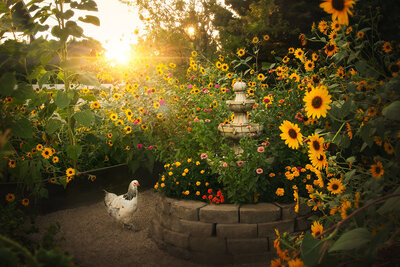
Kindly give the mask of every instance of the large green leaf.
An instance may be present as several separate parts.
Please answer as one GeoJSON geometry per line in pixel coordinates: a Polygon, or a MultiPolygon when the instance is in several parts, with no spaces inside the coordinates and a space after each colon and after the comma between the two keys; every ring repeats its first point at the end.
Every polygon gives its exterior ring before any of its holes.
{"type": "Polygon", "coordinates": [[[16,84],[16,79],[14,74],[12,73],[6,72],[8,73],[4,73],[0,78],[0,95],[6,96],[10,96],[11,95],[16,84]]]}
{"type": "Polygon", "coordinates": [[[78,145],[69,145],[66,150],[68,156],[72,159],[76,161],[79,157],[82,151],[82,147],[78,145]]]}
{"type": "Polygon", "coordinates": [[[345,250],[350,250],[354,249],[359,248],[369,242],[372,238],[371,234],[367,229],[363,228],[358,228],[351,230],[341,235],[339,238],[333,245],[329,250],[329,252],[345,250]]]}
{"type": "Polygon", "coordinates": [[[11,127],[11,132],[14,136],[22,138],[31,138],[33,137],[33,133],[32,126],[29,120],[25,118],[22,118],[14,123],[11,127]]]}
{"type": "Polygon", "coordinates": [[[58,130],[62,126],[62,122],[58,119],[50,119],[46,125],[46,131],[48,134],[52,134],[58,130]]]}
{"type": "MultiPolygon", "coordinates": [[[[385,214],[395,211],[399,211],[400,209],[400,197],[395,197],[393,198],[387,199],[383,205],[377,210],[378,213],[382,215],[385,214]]],[[[400,194],[400,185],[394,192],[394,194],[400,194]]]]}
{"type": "Polygon", "coordinates": [[[400,121],[400,115],[399,117],[400,111],[400,101],[395,101],[388,106],[382,110],[382,114],[388,119],[393,120],[400,121]]]}
{"type": "Polygon", "coordinates": [[[79,111],[74,114],[74,116],[73,116],[78,123],[86,127],[90,127],[91,123],[93,122],[94,118],[93,114],[91,110],[85,110],[83,111],[79,111]]]}
{"type": "Polygon", "coordinates": [[[63,91],[58,91],[56,96],[54,100],[57,106],[61,109],[62,109],[68,106],[69,102],[69,99],[67,94],[63,91]]]}
{"type": "Polygon", "coordinates": [[[320,253],[322,245],[323,244],[321,240],[315,239],[308,231],[304,236],[301,247],[301,252],[302,258],[304,262],[306,265],[311,267],[317,265],[318,262],[320,257],[320,253]]]}
{"type": "Polygon", "coordinates": [[[79,20],[86,23],[90,23],[97,26],[100,26],[100,21],[98,17],[90,15],[86,15],[85,18],[81,17],[79,17],[79,20]]]}

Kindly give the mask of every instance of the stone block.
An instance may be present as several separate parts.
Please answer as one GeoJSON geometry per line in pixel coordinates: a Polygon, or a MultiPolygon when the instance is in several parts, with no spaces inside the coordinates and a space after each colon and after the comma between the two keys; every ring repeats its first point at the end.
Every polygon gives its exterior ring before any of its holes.
{"type": "Polygon", "coordinates": [[[217,237],[238,238],[248,238],[257,237],[257,224],[217,224],[216,227],[216,233],[217,237]]]}
{"type": "Polygon", "coordinates": [[[299,208],[298,217],[300,216],[304,216],[308,215],[309,216],[312,212],[312,208],[310,207],[305,203],[300,203],[299,208]]]}
{"type": "Polygon", "coordinates": [[[190,221],[181,219],[180,222],[180,228],[179,232],[185,233],[190,235],[191,236],[207,237],[207,236],[211,237],[213,233],[214,224],[212,223],[208,223],[197,221],[190,221]]]}
{"type": "Polygon", "coordinates": [[[227,241],[227,248],[229,253],[236,254],[253,254],[266,253],[269,251],[268,238],[254,238],[236,239],[228,238],[227,241]]]}
{"type": "Polygon", "coordinates": [[[233,260],[235,264],[246,264],[243,266],[250,266],[254,267],[259,266],[261,267],[268,266],[273,258],[273,254],[269,252],[264,252],[266,253],[243,254],[234,254],[233,256],[233,260]]]}
{"type": "Polygon", "coordinates": [[[167,245],[166,247],[165,245],[165,250],[171,255],[181,259],[190,260],[191,258],[191,252],[186,249],[187,248],[182,248],[176,247],[172,245],[167,245]]]}
{"type": "Polygon", "coordinates": [[[177,247],[184,248],[188,248],[189,244],[189,235],[172,231],[165,229],[163,229],[163,238],[166,243],[173,245],[177,247]]]}
{"type": "Polygon", "coordinates": [[[160,199],[159,205],[160,205],[162,212],[162,213],[166,214],[170,214],[171,210],[172,203],[177,202],[175,201],[179,201],[178,200],[170,198],[163,196],[161,196],[160,199]]]}
{"type": "Polygon", "coordinates": [[[240,209],[240,223],[257,223],[275,221],[279,220],[281,217],[281,208],[271,203],[259,203],[257,204],[246,204],[241,206],[240,209]]]}
{"type": "Polygon", "coordinates": [[[222,254],[226,253],[226,240],[225,238],[213,237],[189,237],[189,246],[190,250],[198,252],[204,252],[212,254],[222,254]]]}
{"type": "Polygon", "coordinates": [[[282,220],[293,219],[297,217],[297,213],[295,211],[295,207],[296,203],[287,204],[275,203],[273,203],[281,208],[281,218],[282,220]]]}
{"type": "Polygon", "coordinates": [[[310,230],[310,227],[312,223],[311,221],[307,219],[310,216],[304,216],[296,218],[295,225],[295,231],[297,232],[310,230]]]}
{"type": "Polygon", "coordinates": [[[198,201],[188,200],[178,200],[180,201],[176,201],[171,204],[171,213],[179,218],[187,220],[196,221],[200,220],[199,219],[199,209],[207,205],[206,203],[198,201]]]}
{"type": "Polygon", "coordinates": [[[170,215],[162,215],[160,219],[160,224],[166,229],[174,231],[179,232],[181,228],[180,219],[177,217],[170,215]]]}
{"type": "Polygon", "coordinates": [[[283,220],[274,222],[260,223],[258,225],[258,237],[269,237],[276,238],[275,228],[276,229],[278,229],[280,233],[286,232],[291,233],[294,231],[295,221],[295,219],[289,219],[287,220],[283,220]]]}
{"type": "Polygon", "coordinates": [[[239,221],[239,213],[238,215],[239,208],[237,205],[231,204],[225,204],[221,205],[208,205],[201,208],[199,213],[199,217],[200,221],[212,223],[238,223],[239,221]]]}
{"type": "Polygon", "coordinates": [[[163,228],[160,224],[156,219],[153,219],[150,228],[150,232],[153,239],[158,241],[162,241],[163,239],[163,228]]]}

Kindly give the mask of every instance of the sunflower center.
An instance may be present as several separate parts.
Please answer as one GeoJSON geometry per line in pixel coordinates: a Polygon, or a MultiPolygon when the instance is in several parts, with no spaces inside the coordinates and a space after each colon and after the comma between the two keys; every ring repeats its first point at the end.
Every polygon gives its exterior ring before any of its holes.
{"type": "Polygon", "coordinates": [[[328,44],[327,47],[328,52],[329,51],[333,51],[334,50],[334,46],[332,44],[328,44]]]}
{"type": "Polygon", "coordinates": [[[345,8],[344,1],[346,0],[332,0],[332,7],[336,10],[341,11],[345,8]]]}
{"type": "Polygon", "coordinates": [[[289,136],[293,139],[296,139],[297,137],[297,133],[294,129],[290,129],[288,132],[289,136]]]}
{"type": "Polygon", "coordinates": [[[375,170],[378,175],[381,171],[381,169],[378,165],[375,170]]]}
{"type": "Polygon", "coordinates": [[[323,161],[324,159],[323,155],[320,155],[317,157],[318,161],[323,161]]]}
{"type": "Polygon", "coordinates": [[[340,187],[336,184],[333,184],[332,187],[333,190],[336,190],[340,187]]]}
{"type": "Polygon", "coordinates": [[[312,103],[311,103],[314,108],[317,109],[321,107],[322,103],[323,102],[321,97],[319,96],[317,96],[312,99],[312,103]]]}
{"type": "Polygon", "coordinates": [[[320,148],[320,143],[317,141],[313,141],[312,146],[313,144],[313,147],[317,152],[320,148]]]}

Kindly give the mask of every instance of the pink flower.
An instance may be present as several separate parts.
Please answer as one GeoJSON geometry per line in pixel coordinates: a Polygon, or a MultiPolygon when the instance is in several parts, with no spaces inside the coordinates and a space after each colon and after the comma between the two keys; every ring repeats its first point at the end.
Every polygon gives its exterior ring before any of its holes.
{"type": "Polygon", "coordinates": [[[161,100],[160,98],[159,103],[162,107],[165,103],[166,102],[162,99],[161,100]]]}
{"type": "Polygon", "coordinates": [[[263,141],[262,146],[269,146],[271,144],[268,142],[264,142],[263,141]]]}
{"type": "Polygon", "coordinates": [[[192,79],[193,79],[197,76],[194,75],[189,78],[192,79]]]}
{"type": "Polygon", "coordinates": [[[169,77],[170,77],[174,74],[170,73],[166,76],[169,77]]]}
{"type": "Polygon", "coordinates": [[[225,169],[228,165],[225,161],[222,165],[225,169]]]}
{"type": "Polygon", "coordinates": [[[169,145],[170,146],[174,145],[174,143],[172,142],[170,142],[169,145]]]}
{"type": "Polygon", "coordinates": [[[262,101],[265,103],[269,103],[270,101],[271,100],[267,98],[262,101]]]}
{"type": "Polygon", "coordinates": [[[206,153],[202,153],[201,155],[201,159],[207,159],[208,155],[206,153]]]}
{"type": "Polygon", "coordinates": [[[264,147],[260,146],[262,147],[258,147],[257,150],[257,152],[262,153],[265,151],[264,147]]]}
{"type": "Polygon", "coordinates": [[[209,119],[205,119],[205,122],[208,123],[211,121],[209,119]]]}
{"type": "Polygon", "coordinates": [[[196,122],[200,121],[199,120],[197,117],[192,121],[196,122]]]}
{"type": "Polygon", "coordinates": [[[139,121],[137,119],[134,123],[135,125],[139,123],[139,121]]]}
{"type": "Polygon", "coordinates": [[[244,163],[244,161],[238,161],[236,162],[239,167],[241,167],[244,163]]]}
{"type": "Polygon", "coordinates": [[[257,174],[262,174],[263,173],[263,169],[259,168],[256,170],[257,174]]]}
{"type": "Polygon", "coordinates": [[[193,85],[189,85],[187,86],[189,89],[193,87],[193,85]]]}
{"type": "Polygon", "coordinates": [[[142,149],[143,147],[143,145],[142,144],[138,144],[137,147],[138,149],[142,149]]]}
{"type": "Polygon", "coordinates": [[[148,148],[149,150],[153,149],[153,146],[151,144],[148,148]]]}
{"type": "Polygon", "coordinates": [[[219,88],[219,85],[215,85],[215,88],[219,88]]]}

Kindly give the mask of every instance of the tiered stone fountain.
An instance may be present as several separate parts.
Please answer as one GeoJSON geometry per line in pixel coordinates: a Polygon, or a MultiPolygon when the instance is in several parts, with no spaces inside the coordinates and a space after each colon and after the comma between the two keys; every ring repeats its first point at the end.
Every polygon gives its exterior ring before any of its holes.
{"type": "Polygon", "coordinates": [[[257,124],[249,123],[247,116],[247,112],[250,111],[255,103],[255,100],[251,100],[246,98],[246,83],[242,82],[236,82],[233,87],[233,91],[235,92],[235,100],[227,100],[226,102],[228,109],[234,112],[234,121],[229,124],[221,124],[218,129],[222,135],[228,137],[234,141],[234,149],[236,154],[240,154],[239,142],[241,138],[250,136],[254,137],[258,137],[262,133],[263,127],[257,124]]]}

